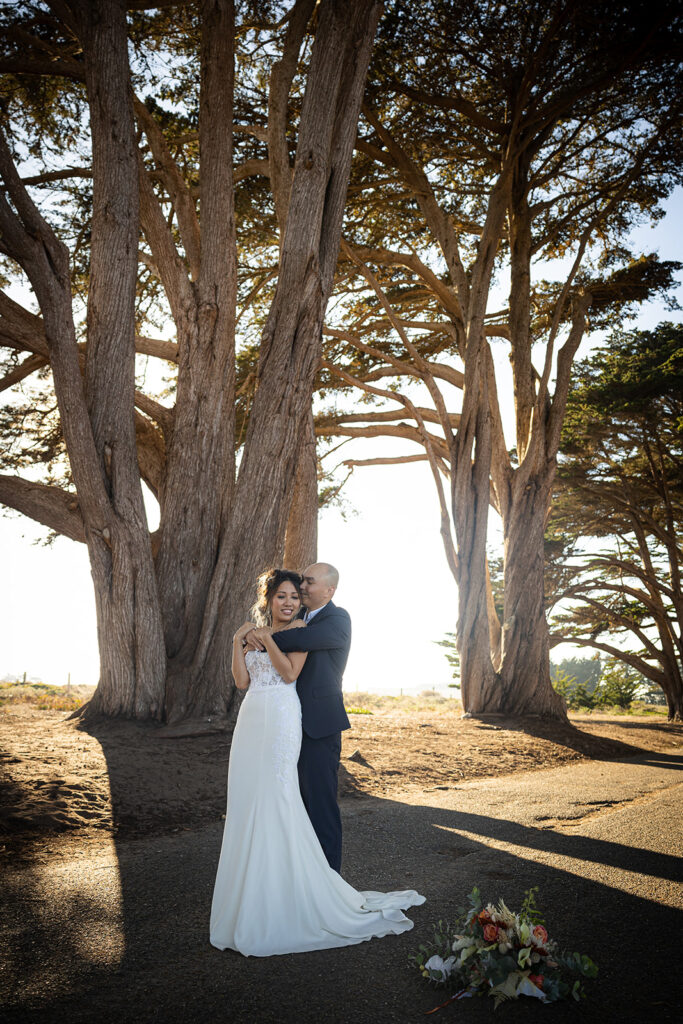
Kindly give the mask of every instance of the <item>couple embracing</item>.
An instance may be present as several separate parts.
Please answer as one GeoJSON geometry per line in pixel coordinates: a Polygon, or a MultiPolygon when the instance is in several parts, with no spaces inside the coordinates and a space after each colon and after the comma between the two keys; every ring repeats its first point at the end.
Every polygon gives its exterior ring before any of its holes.
{"type": "Polygon", "coordinates": [[[339,947],[413,928],[402,910],[425,901],[413,890],[385,893],[355,890],[340,876],[342,840],[337,784],[342,730],[350,728],[342,698],[342,677],[350,647],[351,625],[348,613],[333,603],[339,573],[326,562],[309,566],[302,575],[286,569],[270,570],[259,579],[258,601],[251,612],[257,621],[245,623],[234,636],[232,670],[237,688],[247,691],[239,713],[231,745],[226,821],[211,910],[210,942],[219,949],[233,949],[245,955],[264,956],[339,947]]]}

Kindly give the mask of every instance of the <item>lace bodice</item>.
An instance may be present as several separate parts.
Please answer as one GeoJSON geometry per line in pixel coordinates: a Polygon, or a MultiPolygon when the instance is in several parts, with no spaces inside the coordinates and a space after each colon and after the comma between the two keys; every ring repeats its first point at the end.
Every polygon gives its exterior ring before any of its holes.
{"type": "Polygon", "coordinates": [[[267,652],[250,651],[245,654],[245,662],[249,673],[251,690],[264,689],[279,686],[286,686],[295,684],[287,684],[274,667],[267,652]]]}

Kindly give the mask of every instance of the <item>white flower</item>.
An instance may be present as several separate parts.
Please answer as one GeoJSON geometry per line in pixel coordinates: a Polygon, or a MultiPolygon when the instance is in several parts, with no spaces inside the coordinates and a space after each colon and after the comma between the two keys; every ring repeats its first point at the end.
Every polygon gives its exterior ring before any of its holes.
{"type": "Polygon", "coordinates": [[[444,961],[440,956],[435,954],[425,963],[425,969],[432,973],[441,975],[439,980],[446,981],[451,975],[456,958],[453,956],[449,957],[444,961]]]}
{"type": "Polygon", "coordinates": [[[537,998],[544,1002],[548,1001],[545,994],[532,982],[527,977],[523,977],[517,986],[516,991],[516,996],[523,995],[537,998]]]}
{"type": "Polygon", "coordinates": [[[457,952],[466,947],[470,945],[472,941],[470,937],[460,935],[456,935],[455,939],[452,945],[452,951],[457,952]]]}
{"type": "Polygon", "coordinates": [[[479,947],[476,943],[462,949],[459,962],[461,966],[463,965],[468,958],[472,955],[477,952],[479,947]]]}
{"type": "Polygon", "coordinates": [[[517,959],[519,966],[523,969],[525,968],[529,960],[531,955],[531,951],[529,947],[524,947],[519,950],[517,959]]]}
{"type": "Polygon", "coordinates": [[[498,946],[498,951],[502,954],[506,954],[512,947],[506,942],[500,942],[498,946]]]}

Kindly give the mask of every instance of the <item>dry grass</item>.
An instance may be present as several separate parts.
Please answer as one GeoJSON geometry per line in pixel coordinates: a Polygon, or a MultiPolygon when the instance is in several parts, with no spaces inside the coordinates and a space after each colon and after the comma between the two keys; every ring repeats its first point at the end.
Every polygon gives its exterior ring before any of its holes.
{"type": "Polygon", "coordinates": [[[451,712],[461,715],[463,710],[460,700],[452,697],[447,697],[434,690],[426,690],[415,696],[398,696],[382,695],[361,691],[352,692],[344,690],[344,701],[347,711],[351,713],[416,712],[430,711],[451,712]]]}
{"type": "MultiPolygon", "coordinates": [[[[445,712],[463,715],[462,701],[427,688],[416,696],[397,696],[376,694],[363,691],[344,691],[344,700],[348,714],[363,715],[390,713],[445,712]]],[[[0,711],[15,703],[29,704],[41,710],[73,711],[86,701],[92,694],[94,687],[82,686],[63,687],[39,682],[25,683],[18,681],[0,683],[0,711]]],[[[655,719],[667,719],[667,706],[651,705],[636,701],[627,709],[617,707],[583,708],[569,714],[580,714],[595,717],[601,715],[646,716],[655,719]]]]}
{"type": "Polygon", "coordinates": [[[41,710],[72,711],[79,707],[91,694],[94,688],[85,686],[73,686],[69,688],[46,684],[41,682],[27,683],[16,681],[0,683],[0,709],[5,709],[9,705],[20,703],[32,705],[41,710]]]}

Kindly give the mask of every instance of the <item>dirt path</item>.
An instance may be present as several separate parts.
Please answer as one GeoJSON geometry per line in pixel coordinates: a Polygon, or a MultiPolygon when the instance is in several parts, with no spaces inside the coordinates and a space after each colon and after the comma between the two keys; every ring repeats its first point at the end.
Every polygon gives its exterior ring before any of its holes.
{"type": "MultiPolygon", "coordinates": [[[[86,731],[67,719],[65,712],[40,710],[26,703],[6,704],[0,712],[0,863],[57,850],[60,837],[79,835],[85,840],[108,834],[133,837],[181,831],[219,820],[224,811],[229,739],[225,734],[178,739],[165,738],[156,726],[125,722],[103,723],[86,731]]],[[[352,714],[352,729],[344,734],[339,790],[342,797],[400,797],[453,788],[466,780],[505,775],[590,759],[624,758],[645,751],[668,751],[683,742],[683,726],[673,726],[651,716],[572,715],[570,725],[498,718],[462,719],[455,701],[422,710],[397,710],[390,700],[372,714],[352,714]]],[[[350,704],[356,705],[364,695],[351,695],[350,704]]]]}
{"type": "MultiPolygon", "coordinates": [[[[427,895],[426,905],[411,910],[415,931],[349,948],[259,960],[214,950],[207,942],[207,916],[222,830],[221,821],[173,834],[131,838],[103,833],[65,835],[59,858],[42,853],[4,873],[4,912],[0,922],[0,944],[5,951],[0,980],[5,1024],[212,1024],[319,1024],[395,1024],[420,1021],[444,996],[426,986],[406,964],[410,951],[428,936],[431,923],[451,916],[475,883],[489,899],[501,897],[516,908],[525,889],[537,885],[549,932],[565,947],[588,953],[599,963],[600,973],[584,1005],[557,1004],[549,1008],[528,1000],[508,1004],[497,1012],[509,1024],[550,1021],[554,1024],[621,1024],[676,1021],[683,992],[674,952],[683,906],[679,852],[683,844],[683,748],[610,761],[588,760],[535,771],[467,781],[418,793],[342,799],[345,834],[344,876],[355,886],[392,889],[410,885],[427,895]]],[[[442,1011],[434,1021],[466,1020],[472,1024],[493,1020],[490,1001],[473,999],[442,1011]]]]}

